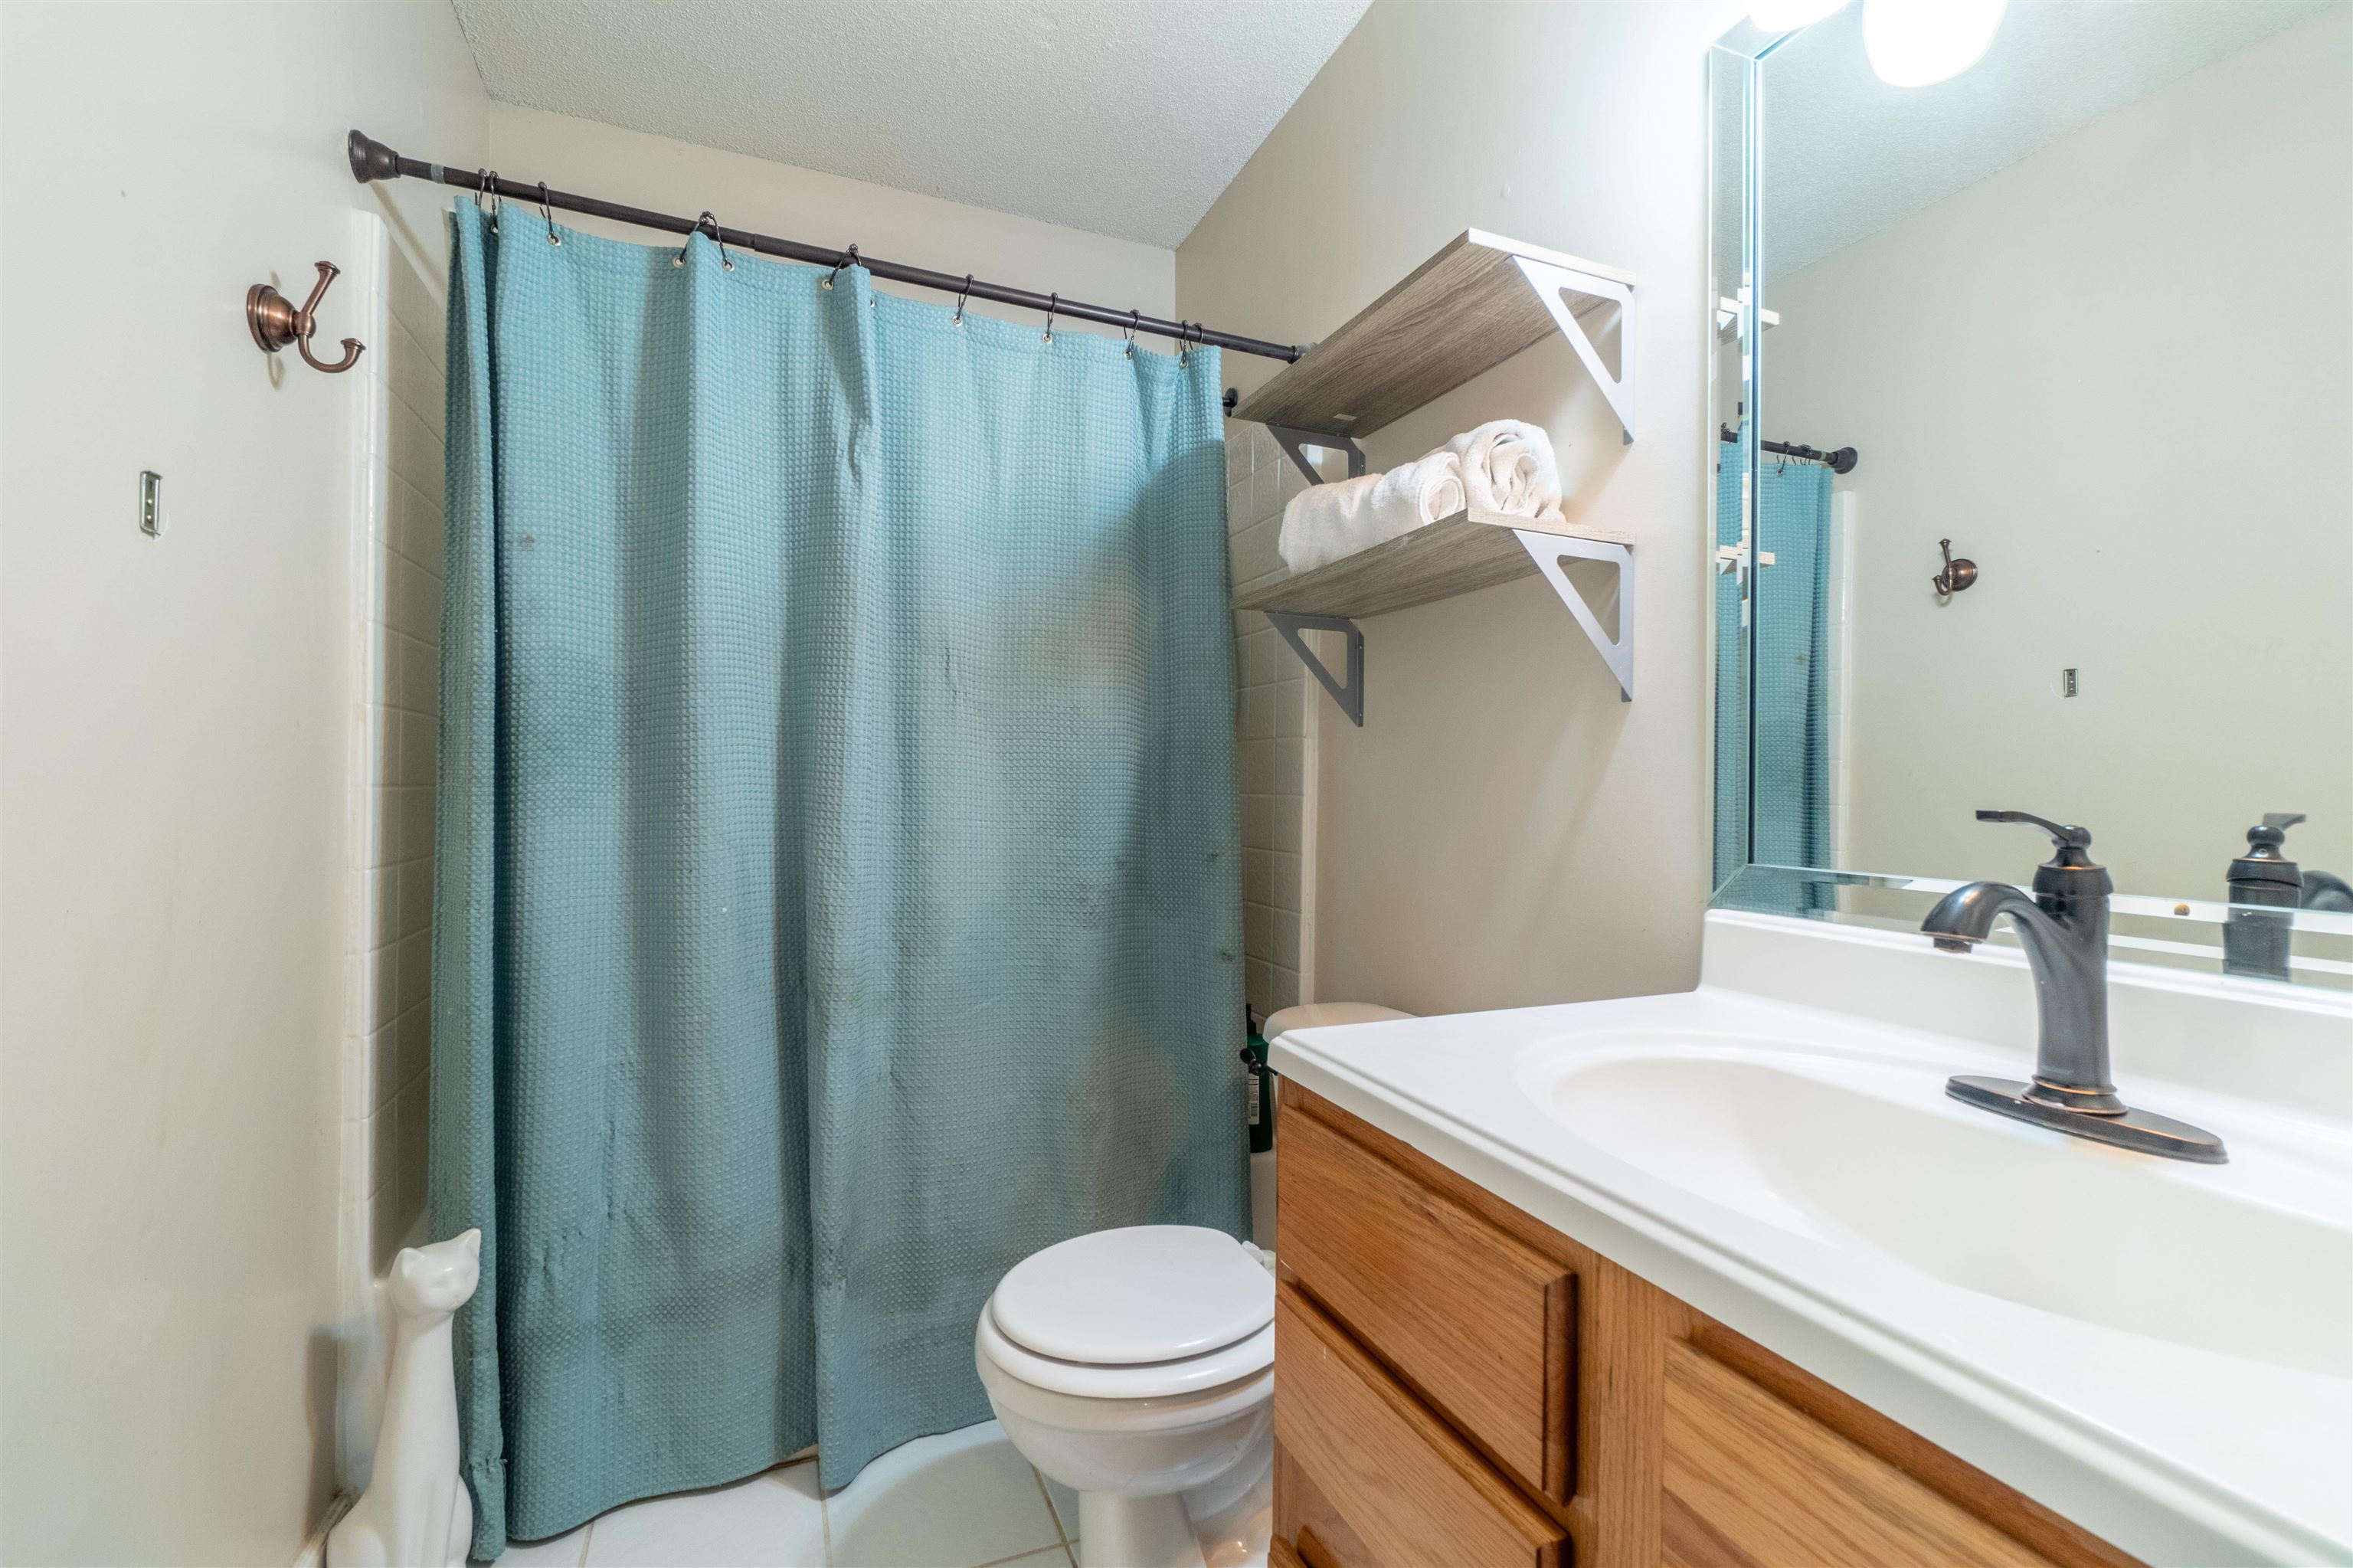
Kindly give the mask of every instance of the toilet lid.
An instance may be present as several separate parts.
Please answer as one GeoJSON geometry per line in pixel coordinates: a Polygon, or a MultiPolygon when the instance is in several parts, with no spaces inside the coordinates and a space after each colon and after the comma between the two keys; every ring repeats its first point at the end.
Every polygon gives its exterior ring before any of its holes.
{"type": "Polygon", "coordinates": [[[1271,1321],[1275,1285],[1269,1270],[1230,1235],[1204,1227],[1161,1225],[1107,1230],[1079,1236],[1035,1253],[1007,1273],[991,1299],[990,1315],[1007,1338],[1032,1352],[1067,1361],[1114,1365],[1165,1361],[1205,1354],[1255,1334],[1271,1321]]]}

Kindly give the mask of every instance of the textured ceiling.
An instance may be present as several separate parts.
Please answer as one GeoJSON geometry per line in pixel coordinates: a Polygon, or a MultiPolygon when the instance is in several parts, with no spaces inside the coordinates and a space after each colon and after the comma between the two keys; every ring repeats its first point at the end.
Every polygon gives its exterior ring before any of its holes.
{"type": "Polygon", "coordinates": [[[1360,16],[1368,0],[677,0],[659,5],[598,0],[455,0],[455,8],[491,98],[1158,246],[1181,243],[1360,16]]]}
{"type": "Polygon", "coordinates": [[[1986,58],[1954,79],[1925,88],[1890,88],[1872,75],[1860,34],[1862,5],[1852,5],[1785,43],[1763,63],[1767,275],[1784,277],[2047,146],[2180,77],[2321,14],[2329,5],[2268,0],[2024,0],[2010,5],[1986,58]]]}

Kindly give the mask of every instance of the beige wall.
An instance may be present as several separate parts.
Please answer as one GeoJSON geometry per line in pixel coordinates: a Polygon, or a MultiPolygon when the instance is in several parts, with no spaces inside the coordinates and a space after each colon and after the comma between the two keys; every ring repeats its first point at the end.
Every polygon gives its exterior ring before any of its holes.
{"type": "MultiPolygon", "coordinates": [[[[5,1013],[0,1015],[0,1225],[6,1262],[0,1298],[0,1552],[8,1562],[285,1563],[296,1553],[332,1488],[350,742],[355,439],[364,377],[331,378],[256,351],[241,314],[248,284],[272,277],[301,298],[316,259],[352,260],[358,211],[384,211],[384,196],[352,183],[340,147],[349,126],[463,159],[485,149],[489,110],[457,24],[444,5],[9,5],[0,9],[5,366],[0,367],[5,513],[0,679],[5,1013]],[[142,536],[132,506],[140,469],[164,474],[164,536],[142,536]]],[[[437,234],[429,192],[392,192],[394,221],[437,234]]],[[[322,335],[359,334],[356,291],[339,284],[322,335]]]]}
{"type": "MultiPolygon", "coordinates": [[[[1375,467],[1401,460],[1479,420],[1510,414],[1545,422],[1560,446],[1574,513],[1638,535],[1637,701],[1622,705],[1606,668],[1542,580],[1531,579],[1366,621],[1367,722],[1355,729],[1314,689],[1319,864],[1312,893],[1317,994],[1433,1012],[1683,989],[1694,984],[1707,862],[1704,662],[1704,386],[1710,324],[1704,289],[1705,46],[1742,13],[1736,4],[1634,5],[1434,5],[1380,0],[1176,253],[1179,313],[1280,342],[1324,336],[1463,228],[1480,227],[1638,273],[1639,440],[1622,449],[1607,406],[1562,342],[1550,340],[1366,442],[1375,467]]],[[[1229,355],[1228,379],[1249,390],[1274,366],[1229,355]]]]}
{"type": "Polygon", "coordinates": [[[2028,834],[1977,824],[1974,808],[2010,806],[2086,824],[2123,892],[2215,900],[2246,830],[2271,810],[2310,813],[2288,842],[2299,862],[2336,872],[2353,863],[2353,524],[2345,468],[2353,420],[2353,7],[2342,6],[2179,80],[1901,222],[1766,288],[1782,323],[1763,340],[1767,435],[1862,451],[1858,471],[1834,482],[1855,505],[1850,869],[2020,881],[2040,853],[2028,834]],[[1976,587],[1940,604],[1927,584],[1944,536],[1981,569],[1976,587]],[[2060,672],[2073,666],[2080,694],[2063,697],[2060,672]]]}
{"type": "MultiPolygon", "coordinates": [[[[856,243],[865,254],[1165,316],[1173,307],[1174,255],[1172,251],[544,111],[498,103],[491,108],[491,158],[501,174],[687,217],[710,208],[724,226],[826,245],[856,243]]],[[[569,226],[645,244],[659,238],[646,230],[567,215],[569,226]]],[[[1043,323],[1038,313],[975,302],[974,312],[1043,323]]],[[[944,303],[942,294],[884,283],[885,290],[944,303]]]]}

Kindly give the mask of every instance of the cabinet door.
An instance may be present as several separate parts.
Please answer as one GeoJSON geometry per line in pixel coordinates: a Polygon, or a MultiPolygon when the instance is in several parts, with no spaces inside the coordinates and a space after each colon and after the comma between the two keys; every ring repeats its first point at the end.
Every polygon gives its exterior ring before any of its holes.
{"type": "Polygon", "coordinates": [[[1530,1489],[1565,1503],[1575,1489],[1571,1367],[1575,1280],[1567,1269],[1311,1115],[1292,1115],[1282,1123],[1282,1259],[1307,1290],[1430,1404],[1530,1489]]]}
{"type": "Polygon", "coordinates": [[[1278,1294],[1275,1420],[1279,1451],[1298,1467],[1360,1543],[1362,1553],[1387,1568],[1561,1568],[1564,1531],[1418,1402],[1295,1287],[1285,1284],[1278,1294]]]}
{"type": "Polygon", "coordinates": [[[1663,1468],[1662,1474],[1662,1557],[1668,1568],[1884,1568],[1888,1564],[1979,1564],[2000,1568],[2049,1564],[2045,1558],[1690,1344],[1674,1340],[1666,1346],[1663,1468]]]}

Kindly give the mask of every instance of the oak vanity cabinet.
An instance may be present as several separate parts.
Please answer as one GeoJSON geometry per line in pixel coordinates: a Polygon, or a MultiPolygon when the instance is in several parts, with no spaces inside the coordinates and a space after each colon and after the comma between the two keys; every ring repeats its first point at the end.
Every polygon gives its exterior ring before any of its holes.
{"type": "Polygon", "coordinates": [[[1274,1563],[1311,1568],[1426,1568],[1519,1564],[1541,1568],[1905,1568],[1929,1564],[2131,1565],[2136,1560],[1287,1079],[1282,1083],[1274,1563]]]}

